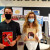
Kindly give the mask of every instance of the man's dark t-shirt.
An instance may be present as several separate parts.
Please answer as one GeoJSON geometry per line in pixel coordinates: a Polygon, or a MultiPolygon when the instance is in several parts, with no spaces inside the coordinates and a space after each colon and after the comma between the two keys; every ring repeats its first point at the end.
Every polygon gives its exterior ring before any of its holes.
{"type": "MultiPolygon", "coordinates": [[[[8,32],[12,31],[13,33],[13,40],[15,40],[19,34],[20,35],[21,35],[20,30],[20,28],[19,23],[15,22],[11,20],[11,22],[7,24],[5,21],[1,22],[0,25],[0,43],[2,43],[2,32],[7,32],[8,30],[8,32]]],[[[12,47],[8,46],[10,47],[6,47],[2,50],[17,50],[17,44],[16,42],[15,46],[12,47]]],[[[1,50],[1,49],[0,48],[0,50],[1,50]]]]}

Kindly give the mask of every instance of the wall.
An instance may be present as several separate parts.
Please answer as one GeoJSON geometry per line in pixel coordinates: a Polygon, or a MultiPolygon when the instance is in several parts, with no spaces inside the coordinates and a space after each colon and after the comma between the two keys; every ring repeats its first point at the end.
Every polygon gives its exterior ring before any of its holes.
{"type": "Polygon", "coordinates": [[[40,1],[42,0],[38,1],[26,1],[22,0],[24,1],[20,1],[14,0],[16,1],[10,1],[0,0],[0,6],[19,6],[26,7],[24,6],[29,7],[50,7],[50,1],[40,1]]]}

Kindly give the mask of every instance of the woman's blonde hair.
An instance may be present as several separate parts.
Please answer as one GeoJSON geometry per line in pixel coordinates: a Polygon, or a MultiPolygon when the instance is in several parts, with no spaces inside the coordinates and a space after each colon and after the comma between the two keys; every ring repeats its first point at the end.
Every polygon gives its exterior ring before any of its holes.
{"type": "Polygon", "coordinates": [[[35,16],[34,12],[30,12],[26,15],[25,20],[23,27],[23,33],[26,33],[27,32],[27,28],[29,28],[29,24],[30,22],[28,20],[30,14],[34,14],[34,19],[33,26],[37,31],[38,29],[38,22],[36,18],[36,14],[35,16]]]}

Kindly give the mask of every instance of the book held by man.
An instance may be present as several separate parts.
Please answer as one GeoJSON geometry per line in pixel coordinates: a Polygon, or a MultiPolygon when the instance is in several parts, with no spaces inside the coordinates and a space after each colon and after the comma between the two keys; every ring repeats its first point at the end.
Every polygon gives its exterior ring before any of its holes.
{"type": "Polygon", "coordinates": [[[2,43],[7,46],[10,46],[10,42],[12,42],[13,38],[13,32],[2,32],[2,43]]]}

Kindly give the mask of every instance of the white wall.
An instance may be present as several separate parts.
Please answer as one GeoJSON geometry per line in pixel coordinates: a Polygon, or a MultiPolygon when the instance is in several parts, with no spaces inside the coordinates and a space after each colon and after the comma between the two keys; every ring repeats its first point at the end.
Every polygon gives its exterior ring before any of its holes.
{"type": "Polygon", "coordinates": [[[10,1],[0,0],[0,6],[19,6],[26,7],[24,6],[29,7],[50,7],[50,1],[40,1],[42,0],[38,1],[26,1],[22,0],[24,1],[20,1],[14,0],[16,1],[10,1]]]}

